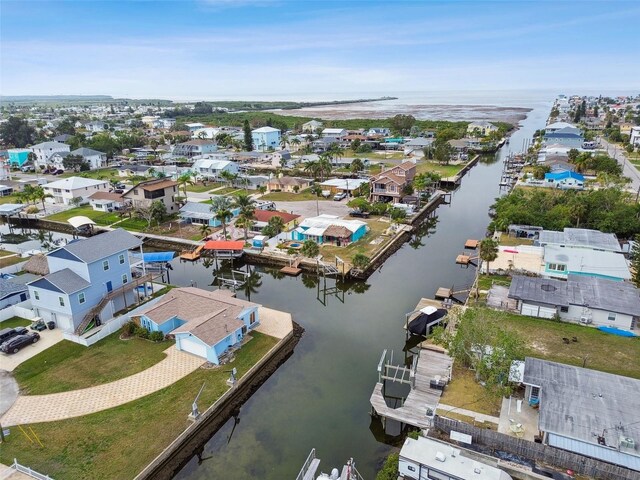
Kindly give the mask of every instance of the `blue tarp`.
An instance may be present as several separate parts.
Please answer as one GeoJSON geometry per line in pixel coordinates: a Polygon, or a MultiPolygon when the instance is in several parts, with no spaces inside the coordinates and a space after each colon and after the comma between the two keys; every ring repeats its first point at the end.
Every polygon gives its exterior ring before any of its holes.
{"type": "Polygon", "coordinates": [[[624,337],[635,337],[638,336],[629,331],[623,330],[613,327],[603,326],[597,327],[600,331],[607,333],[624,337]]]}
{"type": "MultiPolygon", "coordinates": [[[[172,251],[166,252],[151,252],[143,254],[143,259],[145,263],[167,262],[173,259],[176,253],[172,251]]],[[[135,257],[140,258],[140,254],[134,254],[135,257]]]]}

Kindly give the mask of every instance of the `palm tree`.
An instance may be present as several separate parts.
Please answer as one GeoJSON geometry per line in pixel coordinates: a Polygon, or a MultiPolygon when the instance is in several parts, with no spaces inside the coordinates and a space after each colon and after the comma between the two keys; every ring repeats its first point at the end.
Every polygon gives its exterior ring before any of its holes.
{"type": "Polygon", "coordinates": [[[288,136],[286,135],[282,135],[279,143],[283,150],[284,149],[285,149],[287,144],[289,141],[288,136]]]}
{"type": "Polygon", "coordinates": [[[236,227],[242,228],[244,235],[244,241],[247,242],[248,238],[248,231],[255,223],[252,215],[251,217],[241,212],[235,222],[236,227]]]}
{"type": "Polygon", "coordinates": [[[192,179],[193,175],[192,172],[185,172],[179,176],[177,180],[180,185],[182,185],[184,192],[185,200],[187,196],[187,185],[193,185],[194,183],[192,179]]]}
{"type": "Polygon", "coordinates": [[[330,174],[332,170],[331,158],[332,158],[330,153],[326,152],[321,154],[318,163],[318,172],[320,173],[321,181],[324,181],[325,174],[330,174]]]}
{"type": "Polygon", "coordinates": [[[42,186],[38,186],[34,188],[32,196],[35,204],[35,201],[41,201],[43,208],[43,210],[46,214],[45,199],[48,198],[53,198],[53,195],[45,191],[42,186]]]}
{"type": "Polygon", "coordinates": [[[480,241],[480,248],[479,255],[482,261],[485,261],[487,264],[487,274],[489,274],[489,263],[497,259],[499,251],[498,248],[498,242],[497,242],[491,238],[486,238],[480,241]]]}
{"type": "Polygon", "coordinates": [[[233,181],[237,179],[238,175],[225,170],[220,173],[219,176],[221,178],[225,181],[229,183],[229,187],[233,186],[233,181]]]}
{"type": "Polygon", "coordinates": [[[359,158],[355,158],[351,163],[351,164],[350,168],[352,172],[356,174],[363,170],[364,166],[363,161],[359,158]]]}
{"type": "Polygon", "coordinates": [[[310,192],[316,196],[316,200],[317,214],[319,217],[319,197],[322,193],[322,189],[319,184],[315,184],[311,186],[310,191],[310,192]]]}
{"type": "Polygon", "coordinates": [[[281,216],[275,215],[269,219],[267,228],[272,232],[274,237],[280,234],[285,228],[285,223],[281,216]]]}
{"type": "Polygon", "coordinates": [[[244,229],[244,240],[247,241],[248,231],[253,224],[255,209],[255,201],[245,192],[240,192],[236,197],[233,203],[233,207],[239,209],[239,217],[236,221],[236,226],[244,229]]]}
{"type": "Polygon", "coordinates": [[[315,178],[319,176],[320,170],[320,165],[318,161],[310,161],[306,163],[304,167],[304,171],[308,173],[314,177],[315,178]]]}
{"type": "Polygon", "coordinates": [[[291,145],[296,147],[296,152],[297,152],[301,143],[300,139],[297,137],[293,138],[290,143],[292,144],[291,145]]]}
{"type": "Polygon", "coordinates": [[[202,224],[200,228],[200,233],[204,239],[206,237],[211,233],[211,227],[207,224],[202,224]]]}
{"type": "Polygon", "coordinates": [[[229,197],[225,196],[217,196],[212,198],[212,204],[209,210],[214,213],[214,218],[220,222],[222,226],[223,230],[223,235],[226,240],[227,234],[226,226],[229,219],[233,216],[232,207],[233,203],[229,197]]]}

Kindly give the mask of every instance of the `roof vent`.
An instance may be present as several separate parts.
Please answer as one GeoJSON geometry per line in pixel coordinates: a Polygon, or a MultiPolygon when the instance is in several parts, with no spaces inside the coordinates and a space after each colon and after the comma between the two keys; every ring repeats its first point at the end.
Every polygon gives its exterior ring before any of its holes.
{"type": "Polygon", "coordinates": [[[550,284],[542,284],[541,287],[542,290],[546,292],[552,292],[557,290],[558,289],[554,286],[550,284]]]}
{"type": "Polygon", "coordinates": [[[480,474],[482,473],[480,468],[476,468],[478,467],[474,468],[474,473],[476,474],[480,474]]]}
{"type": "Polygon", "coordinates": [[[441,462],[445,462],[446,458],[445,454],[439,451],[436,454],[435,458],[436,460],[441,462]]]}

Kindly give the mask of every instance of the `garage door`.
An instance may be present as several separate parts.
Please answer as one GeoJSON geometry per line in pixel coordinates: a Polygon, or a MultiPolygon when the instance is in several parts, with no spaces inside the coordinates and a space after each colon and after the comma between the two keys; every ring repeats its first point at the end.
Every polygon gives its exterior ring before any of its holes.
{"type": "Polygon", "coordinates": [[[556,308],[544,307],[541,306],[539,310],[539,317],[544,318],[546,318],[550,319],[554,317],[556,313],[556,308]]]}
{"type": "Polygon", "coordinates": [[[189,338],[183,338],[180,342],[180,347],[179,349],[196,355],[206,359],[207,357],[207,347],[201,343],[197,340],[189,338]]]}
{"type": "Polygon", "coordinates": [[[538,306],[524,303],[522,305],[521,313],[524,315],[537,317],[538,315],[538,306]]]}

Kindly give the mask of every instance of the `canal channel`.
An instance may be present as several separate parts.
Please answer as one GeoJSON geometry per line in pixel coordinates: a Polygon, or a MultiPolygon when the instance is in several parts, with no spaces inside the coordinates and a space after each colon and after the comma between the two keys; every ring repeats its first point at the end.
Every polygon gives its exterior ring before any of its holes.
{"type": "MultiPolygon", "coordinates": [[[[281,480],[294,478],[311,448],[315,447],[325,472],[352,457],[364,478],[371,479],[393,443],[393,437],[384,435],[381,425],[369,415],[369,398],[377,377],[376,366],[383,349],[393,349],[400,359],[406,336],[402,327],[405,313],[413,309],[421,297],[432,297],[439,286],[468,286],[473,282],[474,271],[456,266],[455,261],[467,238],[483,238],[489,221],[488,209],[498,195],[503,156],[521,149],[523,141],[544,126],[551,104],[536,104],[509,142],[493,159],[479,163],[465,177],[460,188],[453,194],[451,204],[440,206],[437,211],[437,222],[431,234],[405,245],[365,282],[341,285],[327,279],[327,292],[322,281],[310,276],[280,278],[273,270],[258,270],[260,277],[254,278],[252,292],[239,291],[238,295],[269,307],[290,312],[306,332],[293,355],[252,397],[242,408],[237,419],[231,419],[174,478],[192,480],[226,478],[240,479],[249,478],[281,480]]],[[[213,267],[194,266],[174,260],[171,281],[176,284],[211,288],[213,267]]]]}

